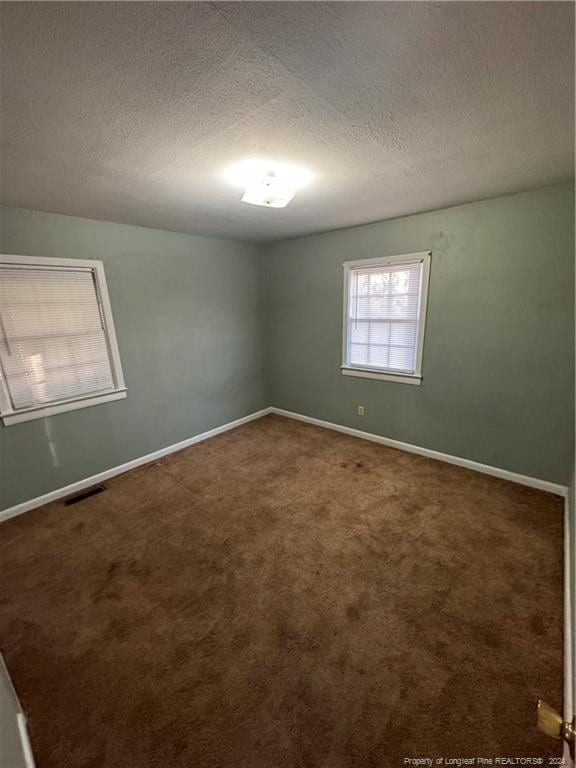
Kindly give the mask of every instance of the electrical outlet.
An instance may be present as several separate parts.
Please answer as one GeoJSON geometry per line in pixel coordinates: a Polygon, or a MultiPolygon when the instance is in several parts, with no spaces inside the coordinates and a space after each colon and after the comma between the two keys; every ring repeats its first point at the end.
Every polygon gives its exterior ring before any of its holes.
{"type": "Polygon", "coordinates": [[[364,416],[365,414],[365,409],[364,405],[358,405],[357,408],[357,414],[360,416],[364,416]]]}

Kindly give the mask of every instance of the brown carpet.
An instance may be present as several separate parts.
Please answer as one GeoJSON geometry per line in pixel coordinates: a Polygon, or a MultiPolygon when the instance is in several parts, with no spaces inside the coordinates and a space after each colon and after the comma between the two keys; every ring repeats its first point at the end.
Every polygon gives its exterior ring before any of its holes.
{"type": "Polygon", "coordinates": [[[534,730],[535,702],[542,695],[559,708],[562,682],[562,502],[551,495],[276,416],[269,416],[109,481],[107,492],[69,508],[59,501],[0,525],[0,644],[28,717],[38,768],[365,768],[403,765],[403,757],[555,756],[561,749],[534,730]]]}

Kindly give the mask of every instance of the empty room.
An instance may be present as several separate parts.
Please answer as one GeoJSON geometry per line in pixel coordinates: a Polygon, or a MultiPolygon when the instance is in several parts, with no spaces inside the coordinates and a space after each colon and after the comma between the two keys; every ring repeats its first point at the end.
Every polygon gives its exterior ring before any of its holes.
{"type": "Polygon", "coordinates": [[[575,666],[574,319],[574,4],[570,2],[248,2],[3,2],[0,7],[0,768],[369,768],[574,765],[575,666]]]}

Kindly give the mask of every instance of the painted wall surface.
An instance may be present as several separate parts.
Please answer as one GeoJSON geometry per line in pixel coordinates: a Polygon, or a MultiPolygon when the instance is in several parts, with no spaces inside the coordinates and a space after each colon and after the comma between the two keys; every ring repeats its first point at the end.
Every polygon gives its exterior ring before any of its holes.
{"type": "MultiPolygon", "coordinates": [[[[573,472],[566,502],[566,527],[568,555],[567,563],[565,563],[567,586],[565,593],[568,615],[567,619],[570,623],[569,637],[567,639],[570,644],[570,654],[568,658],[568,663],[571,667],[570,686],[565,686],[564,697],[564,718],[570,722],[576,714],[576,456],[573,460],[573,472]]],[[[565,757],[568,758],[567,749],[565,749],[565,757]]]]}
{"type": "Polygon", "coordinates": [[[268,404],[263,385],[259,274],[258,257],[252,245],[229,240],[207,238],[4,207],[0,212],[0,252],[50,257],[100,259],[104,264],[128,394],[127,399],[7,427],[0,426],[0,509],[6,508],[190,437],[263,408],[268,404]]]}
{"type": "Polygon", "coordinates": [[[574,415],[574,201],[572,185],[568,183],[497,199],[263,246],[266,328],[266,369],[271,405],[567,486],[570,481],[574,415]],[[342,303],[343,261],[432,250],[431,278],[421,386],[348,377],[341,374],[342,303]],[[356,404],[365,404],[366,416],[356,416],[356,404]]]}
{"type": "Polygon", "coordinates": [[[20,704],[15,693],[1,654],[0,657],[0,766],[7,768],[27,768],[26,760],[19,729],[17,717],[21,710],[20,704]]]}
{"type": "Polygon", "coordinates": [[[0,209],[0,252],[41,256],[100,259],[104,261],[128,393],[128,399],[0,429],[0,510],[126,462],[271,405],[557,483],[569,483],[573,446],[574,324],[574,202],[572,185],[565,184],[431,213],[261,246],[9,208],[0,209]],[[431,249],[433,253],[422,385],[416,386],[341,376],[342,261],[431,249]],[[356,404],[365,404],[366,417],[356,416],[356,404]]]}

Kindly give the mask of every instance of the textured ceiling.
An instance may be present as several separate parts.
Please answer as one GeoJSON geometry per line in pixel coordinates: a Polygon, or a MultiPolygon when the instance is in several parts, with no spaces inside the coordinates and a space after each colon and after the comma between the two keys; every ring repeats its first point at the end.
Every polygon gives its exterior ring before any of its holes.
{"type": "Polygon", "coordinates": [[[263,241],[331,229],[442,207],[555,182],[573,175],[574,112],[573,95],[573,4],[568,2],[221,2],[101,2],[2,3],[2,203],[16,206],[195,233],[263,241]],[[228,165],[246,157],[265,157],[306,166],[315,178],[285,210],[255,207],[240,202],[241,191],[227,185],[218,174],[228,165]]]}

